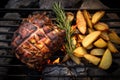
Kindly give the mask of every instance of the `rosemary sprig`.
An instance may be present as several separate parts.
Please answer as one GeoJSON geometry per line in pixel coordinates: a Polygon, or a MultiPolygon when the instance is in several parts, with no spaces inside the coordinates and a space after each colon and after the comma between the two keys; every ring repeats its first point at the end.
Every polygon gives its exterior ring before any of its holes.
{"type": "Polygon", "coordinates": [[[78,65],[80,62],[79,58],[73,55],[72,55],[74,48],[75,50],[75,45],[72,44],[72,38],[71,40],[72,35],[71,28],[71,23],[66,17],[65,12],[62,8],[60,4],[61,3],[54,3],[53,8],[54,13],[56,14],[56,18],[57,26],[60,27],[60,28],[65,30],[66,32],[66,42],[65,46],[66,50],[65,48],[67,54],[69,54],[69,55],[73,61],[75,61],[78,65]]]}
{"type": "Polygon", "coordinates": [[[55,12],[56,16],[56,20],[58,24],[57,23],[58,27],[61,27],[59,28],[64,29],[66,32],[66,41],[67,39],[66,48],[67,52],[71,53],[73,50],[72,46],[71,42],[72,44],[71,39],[71,35],[72,35],[70,31],[71,27],[70,21],[67,20],[66,17],[65,13],[61,7],[60,3],[55,3],[53,6],[53,11],[55,12]]]}

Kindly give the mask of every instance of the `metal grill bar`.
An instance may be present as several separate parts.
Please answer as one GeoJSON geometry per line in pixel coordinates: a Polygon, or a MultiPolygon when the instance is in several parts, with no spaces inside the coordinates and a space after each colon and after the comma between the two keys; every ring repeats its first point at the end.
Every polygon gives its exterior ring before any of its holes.
{"type": "Polygon", "coordinates": [[[19,26],[20,25],[0,25],[0,27],[4,27],[5,28],[6,27],[15,28],[19,26]]]}
{"type": "Polygon", "coordinates": [[[0,58],[15,58],[15,56],[11,55],[4,55],[0,56],[0,58]]]}
{"type": "MultiPolygon", "coordinates": [[[[59,65],[55,64],[48,64],[50,65],[46,65],[44,66],[51,67],[57,66],[60,67],[64,67],[62,68],[66,67],[71,68],[76,68],[81,67],[82,68],[87,67],[97,69],[99,67],[95,66],[91,65],[92,64],[88,64],[84,66],[78,65],[73,66],[61,65],[57,64],[59,65]]],[[[9,64],[3,65],[5,64],[0,64],[0,67],[13,67],[11,68],[16,67],[28,67],[26,65],[22,64],[9,64]]],[[[9,57],[5,56],[6,57],[2,56],[5,58],[16,58],[13,56],[7,56],[9,57]]],[[[116,66],[119,67],[120,67],[120,66],[116,66]]]]}
{"type": "Polygon", "coordinates": [[[11,50],[11,49],[10,45],[9,47],[4,46],[0,46],[0,50],[11,50]]]}
{"type": "Polygon", "coordinates": [[[102,75],[104,76],[99,75],[91,76],[82,75],[76,76],[59,76],[51,75],[53,76],[41,75],[26,75],[22,74],[24,75],[0,75],[1,76],[16,77],[76,77],[76,79],[79,78],[85,78],[90,77],[94,77],[98,78],[96,77],[100,78],[100,77],[104,78],[108,78],[112,77],[115,78],[119,78],[120,76],[118,75],[112,76],[114,75],[108,75],[110,76],[106,75],[102,75]]]}
{"type": "Polygon", "coordinates": [[[10,40],[5,40],[7,39],[4,40],[0,40],[0,42],[4,42],[9,43],[12,41],[10,40]]]}
{"type": "Polygon", "coordinates": [[[4,18],[0,18],[0,21],[22,21],[22,18],[18,19],[14,19],[4,18]]]}
{"type": "MultiPolygon", "coordinates": [[[[26,12],[31,11],[29,12],[38,11],[53,11],[50,9],[46,9],[32,8],[9,8],[11,9],[5,8],[0,8],[0,12],[26,12]]],[[[95,12],[96,11],[103,10],[107,12],[111,12],[109,13],[113,12],[111,13],[115,12],[113,13],[120,12],[120,9],[118,8],[112,8],[110,9],[86,9],[86,10],[95,12]]],[[[64,8],[65,11],[77,11],[79,9],[75,8],[64,8]]],[[[85,9],[80,9],[83,10],[85,9]]]]}
{"type": "MultiPolygon", "coordinates": [[[[33,75],[27,74],[23,74],[19,73],[21,74],[16,74],[0,75],[0,76],[9,77],[43,77],[41,78],[48,77],[75,77],[75,79],[80,78],[86,78],[90,77],[91,79],[92,80],[94,78],[102,78],[100,77],[108,79],[109,78],[113,78],[116,79],[114,78],[118,79],[116,78],[120,79],[120,75],[119,74],[117,75],[96,75],[98,74],[92,75],[87,75],[71,76],[72,75],[68,76],[64,76],[58,75],[59,76],[52,75],[54,76],[45,75],[39,74],[41,75],[33,75]]],[[[10,12],[9,13],[21,12],[25,12],[29,13],[27,12],[40,11],[45,11],[49,12],[53,11],[49,9],[45,9],[31,8],[24,8],[14,9],[10,9],[0,8],[0,13],[6,13],[10,12]]],[[[53,64],[51,65],[45,65],[48,67],[52,67],[56,66],[61,67],[66,67],[75,68],[79,67],[84,68],[84,67],[86,68],[88,67],[96,69],[98,67],[88,64],[87,66],[87,64],[84,66],[79,65],[75,66],[69,66],[63,65],[53,64]]],[[[18,63],[13,63],[11,64],[0,64],[0,69],[1,67],[10,68],[23,68],[27,67],[27,66],[21,63],[20,64],[18,63]]],[[[107,12],[105,13],[120,13],[120,9],[119,8],[116,8],[112,9],[86,9],[91,12],[95,12],[99,10],[103,10],[107,12]]],[[[23,18],[18,19],[4,18],[0,18],[0,21],[22,21],[23,18]]],[[[15,25],[0,25],[0,28],[15,28],[19,27],[19,24],[15,25]]],[[[101,19],[102,22],[120,22],[120,19],[101,19]]],[[[13,35],[14,32],[11,31],[11,32],[0,31],[0,35],[13,35]]],[[[0,55],[0,58],[9,58],[13,59],[11,58],[17,58],[11,54],[9,55],[0,55]]],[[[11,50],[11,47],[9,46],[4,46],[0,45],[0,50],[11,50]]],[[[11,43],[11,39],[7,40],[9,39],[0,39],[0,44],[3,43],[11,43]]],[[[79,9],[73,8],[68,8],[70,9],[65,9],[65,11],[69,11],[74,12],[78,10],[79,9]]],[[[120,30],[120,26],[108,26],[112,29],[115,29],[120,30]]],[[[113,54],[114,61],[115,59],[119,59],[120,57],[119,55],[115,54],[113,54]]],[[[52,18],[52,20],[55,20],[55,18],[52,18]]],[[[118,46],[118,49],[120,49],[120,46],[118,46]]],[[[120,66],[116,66],[115,64],[115,67],[120,67],[120,66]]],[[[56,57],[58,56],[53,56],[56,57]]],[[[59,56],[62,57],[64,56],[59,56]]],[[[82,8],[81,10],[83,10],[82,8]]]]}
{"type": "MultiPolygon", "coordinates": [[[[14,19],[4,18],[0,18],[0,21],[22,21],[23,19],[24,18],[14,19]]],[[[120,20],[120,19],[102,19],[99,21],[106,22],[119,22],[120,20]]],[[[55,18],[51,18],[51,20],[55,20],[55,18]]],[[[0,24],[0,26],[1,26],[1,25],[0,24]]]]}

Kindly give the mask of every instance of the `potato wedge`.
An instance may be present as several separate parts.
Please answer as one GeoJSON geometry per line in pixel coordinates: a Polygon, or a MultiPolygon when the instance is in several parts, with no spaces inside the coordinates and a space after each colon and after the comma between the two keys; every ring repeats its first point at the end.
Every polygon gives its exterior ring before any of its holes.
{"type": "Polygon", "coordinates": [[[97,11],[94,15],[93,13],[92,19],[92,23],[95,24],[104,16],[105,12],[106,11],[97,11]]]}
{"type": "Polygon", "coordinates": [[[84,39],[85,37],[85,35],[78,34],[78,36],[80,39],[84,39]]]}
{"type": "Polygon", "coordinates": [[[63,58],[62,62],[65,62],[69,60],[70,58],[69,54],[65,54],[65,56],[63,58]]]}
{"type": "Polygon", "coordinates": [[[88,28],[88,33],[89,33],[96,31],[92,28],[88,28]]]}
{"type": "Polygon", "coordinates": [[[85,54],[84,57],[86,59],[90,62],[95,65],[98,65],[99,61],[100,63],[100,58],[97,57],[89,54],[85,54]]]}
{"type": "Polygon", "coordinates": [[[109,41],[108,44],[108,49],[113,53],[115,53],[119,52],[112,42],[109,41]]]}
{"type": "Polygon", "coordinates": [[[120,44],[120,38],[115,31],[112,30],[108,35],[109,35],[110,41],[114,42],[112,43],[120,44]]]}
{"type": "Polygon", "coordinates": [[[81,44],[78,42],[76,45],[76,47],[81,47],[81,44]]]}
{"type": "Polygon", "coordinates": [[[83,57],[86,53],[87,55],[87,52],[85,48],[81,47],[77,47],[73,52],[74,55],[78,57],[83,57]]]}
{"type": "Polygon", "coordinates": [[[72,60],[77,64],[80,64],[81,63],[80,58],[77,57],[71,54],[69,55],[72,60]]]}
{"type": "Polygon", "coordinates": [[[105,40],[109,41],[110,40],[107,32],[106,31],[102,31],[100,37],[105,40]]]}
{"type": "Polygon", "coordinates": [[[71,28],[71,32],[74,32],[76,29],[77,25],[72,25],[71,28]]]}
{"type": "Polygon", "coordinates": [[[92,41],[93,43],[101,33],[101,31],[95,31],[91,33],[86,36],[82,41],[83,48],[84,46],[85,48],[89,46],[91,43],[92,45],[92,41]]]}
{"type": "Polygon", "coordinates": [[[82,42],[82,41],[85,37],[85,35],[78,34],[78,41],[81,42],[82,42]]]}
{"type": "Polygon", "coordinates": [[[104,54],[105,50],[103,49],[97,48],[95,48],[91,50],[90,53],[92,55],[98,56],[102,56],[104,54]]]}
{"type": "Polygon", "coordinates": [[[67,20],[71,21],[69,22],[73,21],[74,17],[74,14],[71,12],[67,12],[66,14],[67,20]]]}
{"type": "Polygon", "coordinates": [[[72,45],[74,45],[74,47],[77,43],[76,38],[74,35],[71,40],[72,40],[72,45]]]}
{"type": "Polygon", "coordinates": [[[95,45],[91,44],[87,47],[85,48],[88,49],[88,50],[93,48],[94,46],[95,45]]]}
{"type": "Polygon", "coordinates": [[[78,9],[76,16],[76,22],[78,30],[83,34],[87,33],[86,32],[86,22],[84,17],[81,11],[79,10],[78,9]]]}
{"type": "Polygon", "coordinates": [[[107,42],[106,42],[101,38],[98,39],[98,40],[93,43],[96,47],[101,48],[103,48],[107,46],[107,42]]]}
{"type": "Polygon", "coordinates": [[[106,23],[102,22],[99,22],[95,24],[94,27],[95,29],[101,31],[105,31],[109,29],[108,25],[106,23]]]}
{"type": "Polygon", "coordinates": [[[99,68],[106,69],[107,69],[111,66],[112,62],[112,57],[111,53],[109,49],[106,49],[105,53],[104,53],[100,63],[99,66],[99,68]]]}
{"type": "Polygon", "coordinates": [[[90,13],[86,10],[83,10],[83,14],[87,23],[87,24],[91,29],[93,27],[92,24],[90,13]]]}

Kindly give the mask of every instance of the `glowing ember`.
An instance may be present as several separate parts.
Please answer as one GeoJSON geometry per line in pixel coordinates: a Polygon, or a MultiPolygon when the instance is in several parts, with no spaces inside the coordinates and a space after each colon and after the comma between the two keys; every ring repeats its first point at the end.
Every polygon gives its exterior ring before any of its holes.
{"type": "Polygon", "coordinates": [[[60,58],[57,58],[57,59],[53,61],[53,64],[59,63],[60,62],[60,58]]]}

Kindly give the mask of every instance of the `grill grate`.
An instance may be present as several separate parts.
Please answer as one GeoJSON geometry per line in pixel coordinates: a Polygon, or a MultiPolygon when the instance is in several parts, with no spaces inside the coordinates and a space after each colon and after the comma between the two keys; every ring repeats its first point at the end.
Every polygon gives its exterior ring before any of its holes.
{"type": "MultiPolygon", "coordinates": [[[[5,64],[0,63],[0,69],[5,68],[6,68],[9,70],[5,72],[8,74],[1,74],[0,72],[0,78],[3,77],[9,77],[5,79],[7,80],[9,79],[13,80],[17,79],[18,80],[18,79],[23,80],[21,79],[30,80],[39,80],[41,78],[48,77],[76,77],[74,78],[75,80],[81,78],[85,77],[86,78],[89,80],[99,80],[100,77],[101,79],[101,77],[106,79],[107,80],[118,80],[120,79],[120,75],[118,74],[112,74],[112,71],[119,69],[120,66],[116,64],[113,63],[112,67],[107,71],[106,72],[110,73],[107,75],[101,75],[97,74],[93,75],[89,74],[85,75],[73,76],[58,76],[54,75],[50,76],[46,76],[40,72],[39,72],[29,69],[22,63],[17,59],[16,58],[15,56],[11,54],[10,49],[11,51],[11,47],[9,46],[10,42],[11,44],[11,38],[6,38],[4,39],[0,38],[0,51],[4,51],[0,54],[0,58],[2,60],[7,62],[4,62],[5,64]],[[8,45],[8,46],[2,44],[5,44],[3,43],[8,44],[8,45]],[[11,75],[10,71],[13,71],[11,75]],[[16,72],[19,70],[21,72],[16,72]],[[5,55],[3,53],[7,54],[5,55]],[[97,78],[99,79],[94,79],[97,78]],[[2,54],[3,54],[2,56],[1,54],[2,54]]],[[[51,10],[46,9],[30,8],[26,8],[12,9],[8,9],[0,8],[0,13],[21,13],[19,14],[23,13],[28,14],[33,12],[38,11],[40,12],[45,11],[49,13],[51,13],[51,10]]],[[[9,25],[3,24],[5,25],[1,24],[3,25],[0,24],[0,29],[3,28],[7,28],[15,30],[18,27],[19,23],[20,22],[21,22],[24,17],[18,19],[8,18],[2,18],[1,16],[0,21],[0,22],[3,21],[1,22],[8,21],[16,21],[18,22],[17,25],[13,25],[13,24],[9,25]]],[[[114,13],[118,14],[120,13],[120,9],[93,9],[95,10],[91,9],[88,9],[88,11],[93,12],[100,10],[105,10],[107,14],[108,13],[114,13]]],[[[7,36],[5,37],[11,36],[13,35],[13,31],[4,31],[0,30],[0,36],[7,36]]],[[[83,68],[82,67],[88,68],[86,67],[94,68],[92,69],[98,68],[94,66],[89,64],[90,65],[80,66],[82,65],[72,66],[67,66],[70,67],[75,68],[79,67],[83,68]]],[[[104,18],[100,21],[105,22],[120,22],[120,19],[104,19],[104,18]]],[[[110,26],[111,29],[115,29],[120,36],[120,25],[117,26],[110,26]]],[[[120,56],[119,54],[114,54],[113,57],[114,61],[118,60],[119,62],[120,56]]],[[[68,11],[75,12],[79,9],[73,8],[68,8],[70,9],[65,9],[65,11],[68,11]]],[[[59,66],[60,67],[66,67],[62,65],[53,64],[55,65],[46,65],[49,67],[59,66]]],[[[120,46],[117,46],[119,50],[120,50],[120,46]]],[[[53,18],[52,18],[53,20],[55,19],[53,18]]]]}

